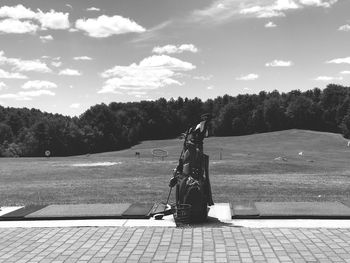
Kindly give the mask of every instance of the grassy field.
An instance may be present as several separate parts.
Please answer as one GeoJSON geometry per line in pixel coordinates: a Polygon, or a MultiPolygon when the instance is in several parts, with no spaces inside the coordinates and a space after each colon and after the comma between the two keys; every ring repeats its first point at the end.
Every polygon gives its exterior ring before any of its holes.
{"type": "MultiPolygon", "coordinates": [[[[210,157],[210,172],[214,202],[245,201],[337,201],[350,200],[350,150],[347,146],[347,140],[336,134],[296,130],[284,131],[246,136],[211,138],[205,139],[204,150],[210,157]]],[[[175,168],[181,150],[182,140],[176,140],[146,141],[127,150],[82,156],[59,158],[0,158],[0,206],[30,204],[97,203],[130,202],[152,202],[165,201],[169,189],[167,185],[173,168],[175,168]],[[151,149],[160,148],[168,151],[169,155],[164,161],[152,160],[151,149]],[[111,162],[117,164],[110,166],[102,166],[78,167],[73,165],[100,163],[111,162]],[[135,151],[140,152],[140,158],[135,158],[135,151]]]]}

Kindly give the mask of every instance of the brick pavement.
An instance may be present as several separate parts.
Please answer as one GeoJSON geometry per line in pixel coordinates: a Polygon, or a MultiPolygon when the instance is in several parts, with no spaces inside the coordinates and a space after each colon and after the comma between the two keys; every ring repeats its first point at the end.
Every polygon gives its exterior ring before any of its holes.
{"type": "Polygon", "coordinates": [[[33,262],[91,262],[229,262],[350,262],[350,229],[339,229],[263,228],[259,229],[232,227],[221,227],[173,228],[161,227],[85,227],[55,228],[0,228],[0,262],[15,262],[20,263],[33,262]]]}

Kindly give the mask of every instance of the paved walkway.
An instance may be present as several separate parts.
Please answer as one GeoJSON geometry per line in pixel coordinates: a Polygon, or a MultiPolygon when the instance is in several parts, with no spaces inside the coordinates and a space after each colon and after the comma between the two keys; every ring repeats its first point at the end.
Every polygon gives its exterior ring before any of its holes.
{"type": "Polygon", "coordinates": [[[31,228],[0,228],[0,262],[15,262],[19,263],[30,262],[151,262],[304,262],[350,262],[350,229],[324,228],[251,228],[227,226],[183,228],[161,227],[73,227],[31,228]]]}

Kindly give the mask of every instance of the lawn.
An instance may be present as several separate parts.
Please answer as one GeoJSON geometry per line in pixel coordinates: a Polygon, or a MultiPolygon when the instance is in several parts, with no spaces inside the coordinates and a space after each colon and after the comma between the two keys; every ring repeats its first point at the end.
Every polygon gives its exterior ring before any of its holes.
{"type": "MultiPolygon", "coordinates": [[[[213,137],[205,139],[204,150],[210,157],[210,172],[214,202],[243,201],[339,201],[350,200],[350,150],[347,146],[347,141],[338,134],[296,130],[285,131],[236,137],[213,137]]],[[[176,165],[181,149],[182,141],[178,139],[157,141],[146,141],[127,150],[97,154],[59,158],[0,158],[0,206],[11,205],[36,204],[91,203],[135,202],[156,202],[165,200],[169,189],[167,185],[173,169],[176,165]],[[160,148],[167,150],[170,155],[164,160],[152,160],[151,149],[160,148]],[[80,164],[109,163],[115,165],[107,166],[74,166],[80,164]],[[140,152],[140,158],[135,158],[135,151],[140,152]]]]}

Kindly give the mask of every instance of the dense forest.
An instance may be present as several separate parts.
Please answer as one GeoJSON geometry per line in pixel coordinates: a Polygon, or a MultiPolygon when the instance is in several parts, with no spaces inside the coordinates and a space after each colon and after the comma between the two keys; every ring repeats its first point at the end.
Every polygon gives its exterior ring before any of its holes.
{"type": "Polygon", "coordinates": [[[287,93],[271,92],[262,92],[252,95],[239,95],[235,97],[227,95],[208,100],[204,102],[197,98],[192,99],[180,98],[167,100],[163,98],[153,101],[143,101],[139,102],[102,104],[93,106],[80,116],[73,118],[56,114],[49,114],[36,109],[19,108],[7,108],[0,106],[0,156],[4,157],[19,156],[44,156],[45,151],[49,150],[52,156],[63,156],[119,150],[132,146],[143,140],[174,138],[199,121],[200,115],[204,113],[211,113],[213,118],[211,124],[211,136],[231,136],[267,132],[294,128],[341,133],[345,138],[350,138],[350,87],[330,84],[323,91],[317,88],[303,92],[296,90],[287,93]]]}

